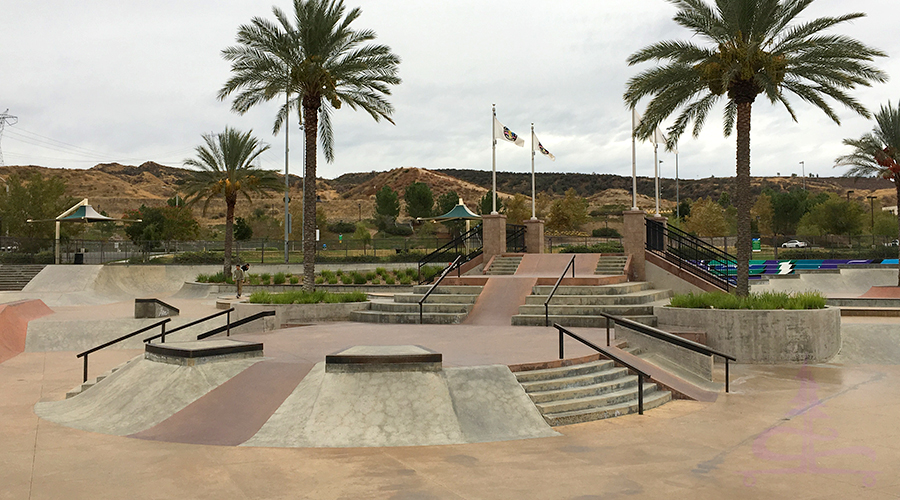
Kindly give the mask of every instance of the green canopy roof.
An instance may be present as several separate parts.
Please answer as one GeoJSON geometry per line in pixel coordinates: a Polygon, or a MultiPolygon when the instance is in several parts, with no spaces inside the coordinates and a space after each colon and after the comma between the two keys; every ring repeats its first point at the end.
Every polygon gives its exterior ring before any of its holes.
{"type": "Polygon", "coordinates": [[[461,198],[455,207],[445,214],[440,216],[429,218],[419,218],[422,220],[431,220],[437,222],[446,222],[456,220],[478,220],[482,218],[481,216],[473,213],[466,207],[461,198]]]}

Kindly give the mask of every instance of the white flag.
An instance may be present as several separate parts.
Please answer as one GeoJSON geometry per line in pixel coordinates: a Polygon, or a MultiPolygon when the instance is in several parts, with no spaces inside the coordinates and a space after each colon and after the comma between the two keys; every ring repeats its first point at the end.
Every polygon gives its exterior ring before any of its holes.
{"type": "Polygon", "coordinates": [[[545,148],[543,146],[538,139],[536,135],[533,132],[533,151],[542,153],[543,154],[551,159],[551,161],[555,161],[555,156],[551,153],[545,148]]]}
{"type": "Polygon", "coordinates": [[[494,138],[504,140],[504,141],[511,142],[520,147],[524,147],[524,140],[518,137],[518,135],[504,126],[494,117],[494,138]]]}
{"type": "MultiPolygon", "coordinates": [[[[657,127],[654,131],[654,134],[650,138],[651,143],[655,145],[667,143],[667,139],[663,132],[657,127]]],[[[633,133],[642,121],[642,118],[635,108],[632,108],[633,118],[632,116],[633,133]]]]}

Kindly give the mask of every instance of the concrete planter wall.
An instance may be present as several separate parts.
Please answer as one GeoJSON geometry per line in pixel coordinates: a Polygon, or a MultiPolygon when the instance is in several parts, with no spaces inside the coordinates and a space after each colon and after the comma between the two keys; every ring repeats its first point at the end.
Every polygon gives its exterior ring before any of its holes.
{"type": "Polygon", "coordinates": [[[675,308],[666,306],[654,308],[660,324],[689,327],[706,331],[708,347],[735,356],[739,363],[775,364],[784,363],[813,363],[826,361],[835,355],[841,348],[840,319],[840,309],[830,307],[817,310],[735,310],[675,308]]]}
{"type": "Polygon", "coordinates": [[[351,311],[367,309],[368,302],[354,302],[350,303],[291,304],[260,304],[234,303],[235,312],[231,314],[233,322],[263,311],[276,311],[276,316],[267,317],[240,328],[235,332],[240,333],[245,329],[249,331],[260,331],[260,326],[257,322],[264,322],[264,331],[275,330],[286,324],[306,324],[327,321],[349,321],[351,311]]]}

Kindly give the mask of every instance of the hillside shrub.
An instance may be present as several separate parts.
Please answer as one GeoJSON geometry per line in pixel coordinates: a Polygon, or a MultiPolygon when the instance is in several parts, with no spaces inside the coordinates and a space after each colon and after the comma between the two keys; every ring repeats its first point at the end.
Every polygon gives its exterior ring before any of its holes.
{"type": "Polygon", "coordinates": [[[788,310],[811,309],[821,309],[825,307],[826,298],[819,291],[809,291],[796,293],[778,292],[751,293],[748,297],[740,297],[722,292],[716,292],[676,294],[670,299],[670,306],[681,308],[771,310],[784,309],[788,310]]]}
{"type": "Polygon", "coordinates": [[[356,229],[356,224],[348,222],[340,221],[327,226],[327,231],[337,234],[352,234],[356,229]]]}
{"type": "Polygon", "coordinates": [[[620,238],[621,238],[621,234],[614,228],[609,228],[606,227],[602,228],[592,229],[592,236],[595,237],[620,238]]]}

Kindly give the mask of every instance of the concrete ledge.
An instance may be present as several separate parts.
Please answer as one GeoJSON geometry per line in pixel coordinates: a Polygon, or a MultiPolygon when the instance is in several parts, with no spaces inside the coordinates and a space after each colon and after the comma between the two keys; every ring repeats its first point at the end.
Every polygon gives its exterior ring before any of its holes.
{"type": "Polygon", "coordinates": [[[275,311],[275,316],[269,317],[239,328],[237,333],[245,333],[242,328],[252,328],[252,331],[267,331],[280,328],[284,325],[310,324],[325,321],[350,321],[350,312],[365,310],[368,306],[368,302],[339,303],[331,304],[324,303],[318,304],[252,304],[243,302],[233,304],[235,310],[232,314],[232,321],[236,321],[263,311],[275,311]],[[260,328],[260,324],[264,324],[264,328],[260,328]]]}
{"type": "Polygon", "coordinates": [[[157,362],[187,366],[193,366],[199,364],[225,360],[240,359],[263,356],[263,343],[245,342],[227,339],[218,339],[216,340],[181,342],[162,344],[145,344],[145,359],[157,362]]]}
{"type": "Polygon", "coordinates": [[[405,345],[407,346],[355,346],[331,355],[327,355],[325,359],[325,373],[391,372],[408,371],[425,371],[436,372],[442,370],[442,355],[438,353],[420,346],[405,345]]]}
{"type": "Polygon", "coordinates": [[[701,329],[707,332],[707,343],[710,348],[735,356],[739,363],[777,364],[786,363],[813,363],[826,361],[835,355],[841,348],[840,310],[832,307],[815,310],[723,310],[675,308],[666,306],[655,308],[659,323],[701,329]]]}

